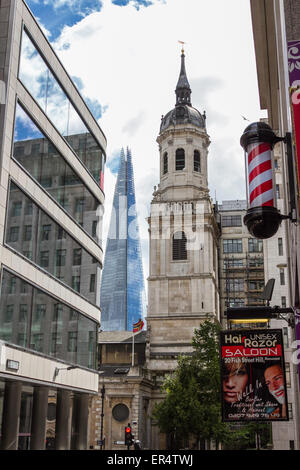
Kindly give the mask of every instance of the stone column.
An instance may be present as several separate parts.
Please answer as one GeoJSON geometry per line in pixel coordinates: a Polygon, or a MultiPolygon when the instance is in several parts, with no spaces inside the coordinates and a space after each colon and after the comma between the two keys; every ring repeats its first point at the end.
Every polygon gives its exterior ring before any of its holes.
{"type": "Polygon", "coordinates": [[[17,450],[18,442],[18,438],[19,422],[21,402],[22,382],[16,382],[7,381],[5,385],[4,399],[3,408],[2,429],[1,450],[17,450]]]}
{"type": "Polygon", "coordinates": [[[57,393],[56,416],[55,442],[55,450],[69,450],[70,446],[70,420],[71,398],[71,392],[64,390],[58,390],[57,393]]]}
{"type": "Polygon", "coordinates": [[[73,449],[80,450],[86,450],[87,448],[88,421],[89,398],[89,394],[78,394],[74,396],[73,408],[74,418],[74,426],[73,445],[73,449]]]}
{"type": "Polygon", "coordinates": [[[31,429],[31,433],[30,450],[41,450],[45,449],[46,427],[46,423],[48,407],[48,387],[34,387],[33,401],[32,418],[31,429]]]}

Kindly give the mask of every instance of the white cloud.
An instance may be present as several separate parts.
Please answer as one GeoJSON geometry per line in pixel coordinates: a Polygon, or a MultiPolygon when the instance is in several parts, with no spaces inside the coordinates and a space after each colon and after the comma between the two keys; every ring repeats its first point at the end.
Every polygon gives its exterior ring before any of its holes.
{"type": "MultiPolygon", "coordinates": [[[[243,151],[239,144],[240,136],[247,124],[240,115],[246,116],[250,121],[256,121],[265,114],[260,112],[259,105],[249,2],[245,0],[173,0],[157,1],[150,7],[137,10],[132,2],[126,6],[121,7],[114,5],[108,0],[104,0],[101,12],[94,12],[72,27],[65,27],[55,46],[69,74],[80,77],[84,85],[84,94],[108,107],[99,122],[108,140],[108,156],[128,145],[132,151],[135,178],[137,205],[141,212],[140,225],[141,237],[147,240],[148,234],[145,214],[152,198],[153,185],[159,183],[159,155],[156,140],[159,130],[161,116],[175,106],[175,90],[180,68],[180,47],[178,40],[186,41],[185,49],[187,74],[192,88],[192,104],[202,112],[206,109],[207,119],[207,130],[211,140],[209,159],[209,179],[212,198],[217,193],[218,200],[244,198],[244,182],[243,151]],[[63,48],[64,44],[69,44],[69,48],[63,48]]],[[[110,213],[110,204],[115,178],[107,168],[105,179],[106,203],[106,218],[110,213]]],[[[146,242],[142,241],[145,271],[148,264],[146,242]]]]}

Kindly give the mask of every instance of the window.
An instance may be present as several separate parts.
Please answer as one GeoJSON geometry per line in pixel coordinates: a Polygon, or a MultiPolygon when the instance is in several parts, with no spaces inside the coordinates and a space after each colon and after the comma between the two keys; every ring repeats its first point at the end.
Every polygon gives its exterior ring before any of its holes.
{"type": "Polygon", "coordinates": [[[282,238],[278,238],[278,255],[281,256],[283,255],[283,242],[282,238]]]}
{"type": "Polygon", "coordinates": [[[19,322],[25,322],[27,321],[28,305],[26,304],[20,304],[19,309],[19,322]]]}
{"type": "Polygon", "coordinates": [[[253,281],[249,281],[248,285],[248,289],[251,291],[261,291],[264,287],[264,281],[257,281],[251,280],[253,281]]]}
{"type": "Polygon", "coordinates": [[[252,257],[254,258],[249,258],[248,263],[249,263],[249,267],[263,267],[264,261],[263,257],[252,257]]]}
{"type": "Polygon", "coordinates": [[[50,239],[51,225],[49,224],[45,225],[43,225],[42,228],[42,240],[48,240],[50,239]]]}
{"type": "Polygon", "coordinates": [[[80,276],[72,276],[72,287],[75,291],[80,292],[80,276]]]}
{"type": "Polygon", "coordinates": [[[41,322],[44,318],[46,313],[46,304],[36,304],[34,316],[33,322],[37,323],[41,322]]]}
{"type": "Polygon", "coordinates": [[[30,225],[26,225],[24,229],[24,241],[30,241],[32,237],[32,226],[30,225]]]}
{"type": "Polygon", "coordinates": [[[194,150],[194,171],[197,172],[201,172],[200,159],[200,152],[198,150],[194,150]]]}
{"type": "Polygon", "coordinates": [[[226,291],[233,292],[243,292],[244,290],[244,279],[240,278],[231,278],[225,280],[225,287],[226,291]]]}
{"type": "Polygon", "coordinates": [[[49,265],[49,251],[41,251],[40,254],[40,266],[43,267],[48,267],[49,265]]]}
{"type": "Polygon", "coordinates": [[[4,317],[4,323],[10,323],[12,322],[14,306],[12,305],[7,305],[5,310],[4,317]]]}
{"type": "Polygon", "coordinates": [[[226,239],[224,240],[223,241],[223,252],[226,253],[241,253],[242,251],[242,239],[226,239]]]}
{"type": "Polygon", "coordinates": [[[84,210],[85,200],[84,198],[76,198],[75,205],[75,212],[78,212],[83,213],[84,210]]]}
{"type": "Polygon", "coordinates": [[[166,174],[168,171],[168,154],[166,151],[163,156],[163,174],[166,174]]]}
{"type": "Polygon", "coordinates": [[[286,308],[286,297],[284,296],[281,297],[281,302],[282,308],[286,308]]]}
{"type": "Polygon", "coordinates": [[[31,348],[37,351],[42,352],[43,350],[43,333],[36,333],[32,335],[32,339],[31,348]]]}
{"type": "Polygon", "coordinates": [[[62,343],[62,334],[57,332],[55,332],[51,334],[51,354],[56,355],[58,347],[58,345],[61,345],[62,343]]]}
{"type": "MultiPolygon", "coordinates": [[[[89,131],[87,127],[58,80],[39,52],[30,36],[23,29],[20,58],[19,77],[18,77],[57,129],[66,140],[100,186],[100,175],[103,175],[105,159],[102,149],[93,135],[89,131]],[[79,148],[79,139],[71,136],[79,134],[85,137],[86,145],[79,148]]],[[[18,126],[16,126],[16,136],[21,135],[24,140],[31,138],[29,135],[24,136],[25,132],[33,134],[31,126],[25,126],[20,123],[23,132],[18,132],[18,126]]],[[[49,153],[57,154],[56,147],[52,148],[50,143],[49,153]]],[[[17,150],[14,154],[16,157],[17,150]]]]}
{"type": "Polygon", "coordinates": [[[8,290],[8,293],[11,294],[15,294],[16,292],[16,277],[12,276],[10,279],[8,290]]]}
{"type": "Polygon", "coordinates": [[[285,285],[285,277],[284,268],[280,268],[280,285],[285,285]]]}
{"type": "Polygon", "coordinates": [[[63,304],[56,304],[54,305],[53,320],[55,322],[60,322],[62,321],[63,309],[63,304]]]}
{"type": "MultiPolygon", "coordinates": [[[[28,238],[31,231],[32,241],[23,241],[23,233],[19,239],[19,245],[9,242],[10,237],[16,240],[19,228],[15,231],[10,230],[8,225],[7,230],[7,236],[6,243],[25,257],[57,279],[63,280],[69,287],[72,287],[72,274],[82,276],[88,275],[85,282],[85,288],[81,294],[88,296],[89,301],[98,305],[99,299],[97,295],[92,296],[89,292],[89,278],[91,274],[95,273],[95,281],[97,286],[98,263],[93,264],[90,253],[78,242],[74,239],[70,233],[60,226],[32,200],[34,216],[29,217],[32,223],[27,230],[28,238]],[[66,266],[71,267],[73,263],[78,268],[73,273],[68,269],[63,268],[66,266]]],[[[11,182],[10,187],[8,210],[8,224],[11,220],[12,204],[15,200],[22,200],[24,209],[30,198],[18,188],[15,184],[11,182]]],[[[90,228],[94,218],[88,218],[88,224],[90,228]]],[[[92,199],[88,202],[92,203],[92,199]]]]}
{"type": "Polygon", "coordinates": [[[257,252],[262,252],[263,250],[263,241],[259,239],[251,238],[249,238],[248,243],[248,249],[250,253],[257,252]]]}
{"type": "MultiPolygon", "coordinates": [[[[17,277],[17,285],[25,282],[27,295],[12,299],[6,295],[0,295],[0,340],[12,342],[21,346],[30,348],[40,352],[50,357],[55,357],[87,367],[95,366],[98,324],[80,313],[71,309],[65,304],[58,301],[39,289],[17,277]],[[68,350],[77,353],[65,355],[68,350]]],[[[2,293],[6,293],[12,274],[3,269],[0,289],[2,293]]]]}
{"type": "Polygon", "coordinates": [[[95,292],[95,274],[91,274],[90,279],[90,292],[95,292]]]}
{"type": "Polygon", "coordinates": [[[234,268],[243,267],[244,264],[243,259],[237,258],[232,258],[230,259],[225,259],[224,262],[224,268],[226,269],[230,268],[234,268]]]}
{"type": "Polygon", "coordinates": [[[33,205],[31,201],[28,201],[26,204],[25,211],[25,215],[32,215],[33,211],[33,205]]]}
{"type": "Polygon", "coordinates": [[[28,292],[28,284],[27,282],[22,280],[21,283],[21,288],[20,290],[21,294],[27,294],[28,292]]]}
{"type": "Polygon", "coordinates": [[[13,226],[15,227],[10,227],[9,232],[8,238],[8,242],[14,242],[18,241],[19,233],[19,227],[17,226],[13,226]]]}
{"type": "Polygon", "coordinates": [[[276,184],[276,198],[279,199],[280,199],[280,185],[278,184],[276,184]]]}
{"type": "Polygon", "coordinates": [[[245,303],[244,299],[238,298],[228,298],[226,301],[226,306],[229,307],[243,307],[245,303]]]}
{"type": "Polygon", "coordinates": [[[66,249],[58,249],[60,250],[56,250],[56,266],[65,266],[66,256],[66,249]]]}
{"type": "Polygon", "coordinates": [[[186,260],[187,258],[187,250],[186,248],[187,240],[184,232],[176,232],[173,236],[173,260],[186,260]]]}
{"type": "Polygon", "coordinates": [[[77,332],[68,332],[68,352],[76,352],[77,350],[77,339],[78,335],[77,332]]]}
{"type": "Polygon", "coordinates": [[[77,311],[73,309],[70,309],[69,316],[69,321],[78,321],[79,315],[77,311]]]}
{"type": "Polygon", "coordinates": [[[57,229],[57,239],[66,239],[66,233],[63,228],[58,226],[57,229]]]}
{"type": "Polygon", "coordinates": [[[97,229],[98,221],[96,220],[92,222],[92,236],[94,239],[97,235],[97,229]]]}
{"type": "Polygon", "coordinates": [[[15,217],[19,217],[21,215],[22,205],[22,201],[17,201],[13,203],[12,216],[15,217]]]}
{"type": "Polygon", "coordinates": [[[175,163],[175,167],[176,171],[183,170],[185,167],[185,153],[184,149],[180,148],[176,150],[175,163]]]}
{"type": "Polygon", "coordinates": [[[81,248],[77,248],[73,250],[73,265],[81,265],[82,252],[81,248]]]}
{"type": "Polygon", "coordinates": [[[241,215],[228,215],[226,216],[222,216],[222,227],[235,227],[242,226],[242,224],[241,215]]]}

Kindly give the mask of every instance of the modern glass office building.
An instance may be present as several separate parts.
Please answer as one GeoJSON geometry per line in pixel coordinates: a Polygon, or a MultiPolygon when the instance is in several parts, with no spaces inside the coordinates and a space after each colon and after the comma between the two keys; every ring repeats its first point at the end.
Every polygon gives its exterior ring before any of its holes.
{"type": "Polygon", "coordinates": [[[144,318],[146,303],[139,230],[136,207],[134,180],[131,151],[127,148],[126,153],[122,149],[120,157],[120,164],[115,189],[103,270],[100,296],[101,302],[101,328],[105,331],[121,331],[126,330],[131,331],[133,323],[144,318]]]}
{"type": "Polygon", "coordinates": [[[97,353],[97,333],[100,323],[100,273],[102,265],[101,227],[104,199],[103,187],[106,141],[104,134],[28,8],[24,0],[0,2],[1,51],[0,58],[0,80],[6,91],[4,100],[0,105],[0,149],[1,153],[0,182],[0,449],[42,449],[49,446],[59,449],[85,449],[87,444],[89,400],[98,390],[97,353]]]}

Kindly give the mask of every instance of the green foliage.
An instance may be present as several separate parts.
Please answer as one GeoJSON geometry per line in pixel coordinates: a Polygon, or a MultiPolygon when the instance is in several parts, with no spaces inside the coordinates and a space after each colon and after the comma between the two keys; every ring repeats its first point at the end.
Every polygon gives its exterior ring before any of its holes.
{"type": "Polygon", "coordinates": [[[223,443],[227,449],[234,449],[245,448],[255,435],[254,424],[233,427],[221,421],[221,392],[219,352],[219,334],[221,327],[217,324],[206,320],[195,330],[192,342],[194,352],[192,356],[183,356],[179,358],[178,365],[172,376],[166,378],[162,388],[165,395],[164,400],[155,406],[153,416],[159,426],[160,430],[173,438],[173,444],[177,449],[185,439],[193,437],[198,441],[205,439],[223,443]]]}

